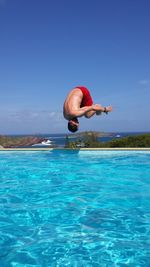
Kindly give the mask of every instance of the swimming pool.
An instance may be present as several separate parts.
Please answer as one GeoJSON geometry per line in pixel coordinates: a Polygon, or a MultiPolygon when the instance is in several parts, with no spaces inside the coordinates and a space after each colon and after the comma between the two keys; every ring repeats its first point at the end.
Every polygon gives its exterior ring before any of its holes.
{"type": "Polygon", "coordinates": [[[122,267],[126,266],[135,267],[146,267],[150,266],[150,151],[74,151],[56,150],[54,151],[32,151],[28,152],[24,151],[0,152],[0,262],[0,266],[7,267],[29,267],[33,266],[56,267],[96,267],[100,266],[105,267],[122,267]]]}

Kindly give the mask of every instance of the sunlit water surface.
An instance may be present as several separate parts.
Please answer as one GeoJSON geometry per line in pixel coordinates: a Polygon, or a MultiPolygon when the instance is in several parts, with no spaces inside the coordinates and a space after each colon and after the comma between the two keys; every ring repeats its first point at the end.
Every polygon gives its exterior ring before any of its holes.
{"type": "Polygon", "coordinates": [[[107,267],[118,266],[123,267],[127,266],[134,267],[150,267],[150,152],[114,151],[65,151],[30,152],[0,152],[0,266],[5,267],[30,267],[34,266],[53,267],[99,267],[97,266],[107,267]]]}

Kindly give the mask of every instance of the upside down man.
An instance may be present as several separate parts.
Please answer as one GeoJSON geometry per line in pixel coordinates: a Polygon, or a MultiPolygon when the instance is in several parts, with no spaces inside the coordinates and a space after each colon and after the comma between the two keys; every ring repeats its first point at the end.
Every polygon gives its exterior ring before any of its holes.
{"type": "Polygon", "coordinates": [[[64,117],[67,121],[68,119],[68,127],[69,131],[74,132],[76,132],[77,131],[79,127],[79,124],[78,117],[86,116],[84,117],[89,118],[93,116],[94,115],[100,115],[103,113],[107,113],[112,111],[112,106],[110,106],[104,107],[99,104],[93,104],[93,101],[89,91],[86,87],[81,86],[77,86],[69,92],[64,103],[63,110],[64,117]]]}

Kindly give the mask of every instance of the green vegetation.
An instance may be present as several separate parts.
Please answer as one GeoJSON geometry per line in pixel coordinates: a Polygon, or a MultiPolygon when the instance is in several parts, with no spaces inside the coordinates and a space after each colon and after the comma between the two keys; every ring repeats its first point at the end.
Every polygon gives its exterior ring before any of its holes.
{"type": "Polygon", "coordinates": [[[66,145],[65,147],[68,148],[73,148],[71,149],[76,148],[85,147],[89,148],[93,147],[91,148],[101,147],[101,143],[98,141],[98,137],[96,133],[95,135],[95,132],[91,133],[93,132],[85,132],[80,135],[80,138],[75,141],[69,141],[69,137],[67,140],[66,145]]]}
{"type": "Polygon", "coordinates": [[[108,141],[108,146],[113,148],[114,147],[129,147],[133,148],[138,147],[145,147],[150,148],[150,134],[142,134],[144,135],[130,136],[122,138],[116,140],[116,139],[109,142],[108,141]]]}
{"type": "Polygon", "coordinates": [[[121,147],[128,148],[126,147],[132,148],[145,147],[150,148],[150,134],[145,134],[133,136],[123,137],[125,138],[114,139],[108,142],[102,142],[98,141],[98,138],[96,134],[95,136],[95,133],[90,132],[90,135],[87,131],[82,138],[81,140],[80,138],[76,141],[69,141],[69,137],[67,140],[65,148],[79,148],[83,147],[88,148],[116,148],[121,147]]]}
{"type": "Polygon", "coordinates": [[[82,147],[91,148],[95,148],[102,147],[102,143],[99,141],[98,140],[99,137],[104,137],[111,136],[111,134],[109,133],[100,132],[92,131],[87,131],[85,132],[84,132],[73,134],[66,136],[66,141],[65,148],[78,148],[82,147]],[[75,141],[71,141],[69,140],[73,140],[76,139],[75,141]]]}

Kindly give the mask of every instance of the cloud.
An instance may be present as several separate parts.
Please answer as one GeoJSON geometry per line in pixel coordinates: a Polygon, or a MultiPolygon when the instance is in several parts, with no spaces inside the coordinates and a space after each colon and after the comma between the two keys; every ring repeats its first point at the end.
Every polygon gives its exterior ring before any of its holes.
{"type": "Polygon", "coordinates": [[[150,80],[148,80],[142,79],[144,80],[140,80],[139,83],[141,85],[146,86],[150,86],[150,80]]]}
{"type": "Polygon", "coordinates": [[[22,121],[22,120],[26,121],[30,121],[36,119],[41,119],[45,120],[46,119],[50,119],[54,120],[56,118],[60,118],[60,112],[51,111],[45,110],[36,111],[28,110],[19,110],[15,111],[8,111],[2,112],[1,110],[1,117],[7,116],[7,118],[15,120],[19,120],[22,121]]]}
{"type": "Polygon", "coordinates": [[[1,131],[7,133],[7,132],[26,133],[33,133],[37,132],[40,133],[61,131],[64,127],[65,123],[62,112],[58,111],[41,110],[35,111],[37,110],[27,110],[5,111],[1,109],[0,112],[0,119],[1,131]]]}

